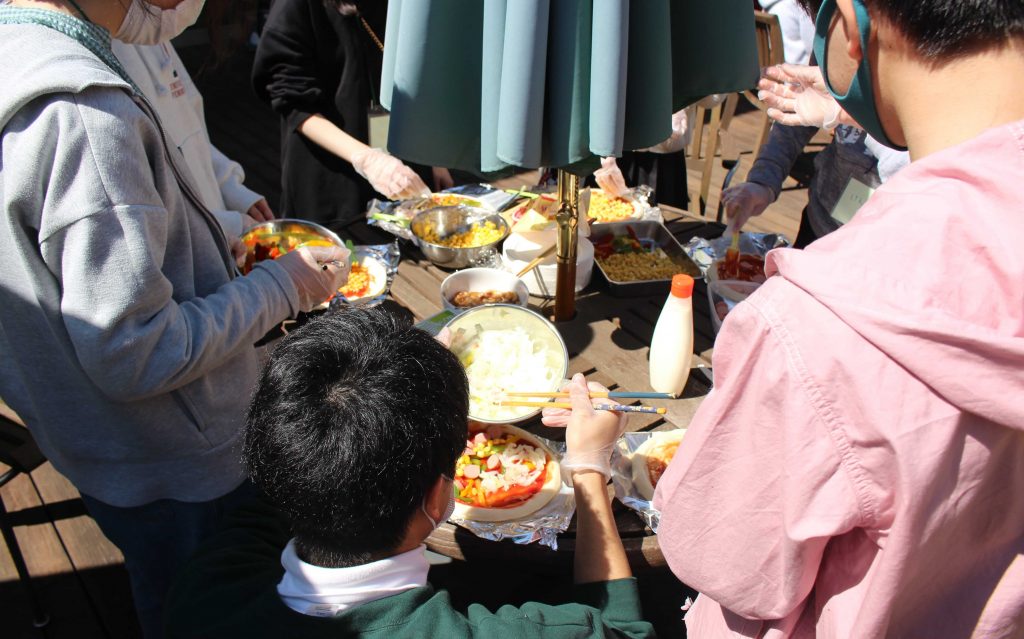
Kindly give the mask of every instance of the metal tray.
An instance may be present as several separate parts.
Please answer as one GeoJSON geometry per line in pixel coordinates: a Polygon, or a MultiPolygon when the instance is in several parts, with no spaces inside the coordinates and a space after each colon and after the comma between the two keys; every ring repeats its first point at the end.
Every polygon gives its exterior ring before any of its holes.
{"type": "MultiPolygon", "coordinates": [[[[625,221],[595,225],[593,240],[610,233],[615,236],[623,236],[628,235],[627,227],[631,227],[639,239],[651,239],[664,251],[667,256],[682,267],[686,273],[697,279],[702,275],[698,266],[685,252],[681,245],[662,223],[653,221],[625,221]]],[[[624,282],[611,279],[605,272],[600,263],[595,258],[595,267],[608,283],[610,294],[619,297],[628,297],[662,295],[667,295],[670,288],[670,279],[641,280],[624,282]]]]}

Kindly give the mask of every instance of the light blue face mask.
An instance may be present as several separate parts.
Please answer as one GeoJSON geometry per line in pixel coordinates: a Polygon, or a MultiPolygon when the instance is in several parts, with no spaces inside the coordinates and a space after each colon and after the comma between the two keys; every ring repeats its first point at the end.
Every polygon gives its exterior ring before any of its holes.
{"type": "Polygon", "coordinates": [[[889,147],[900,150],[907,149],[895,143],[888,137],[881,123],[876,105],[868,56],[870,29],[870,17],[862,0],[852,0],[857,22],[862,53],[862,57],[846,95],[839,94],[832,86],[829,80],[826,42],[837,8],[836,0],[824,0],[816,19],[816,30],[814,42],[814,53],[822,72],[826,86],[839,105],[875,139],[889,147]]]}

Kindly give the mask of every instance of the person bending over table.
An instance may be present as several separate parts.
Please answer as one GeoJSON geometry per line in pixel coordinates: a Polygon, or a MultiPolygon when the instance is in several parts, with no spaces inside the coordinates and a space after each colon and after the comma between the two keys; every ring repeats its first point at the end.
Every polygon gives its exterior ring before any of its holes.
{"type": "MultiPolygon", "coordinates": [[[[655,203],[687,209],[689,201],[685,152],[685,148],[691,137],[689,122],[695,115],[695,109],[688,107],[672,114],[672,131],[669,138],[650,148],[632,151],[624,151],[618,160],[614,157],[602,157],[601,162],[602,167],[593,173],[593,182],[610,196],[621,197],[629,191],[628,185],[649,185],[653,191],[655,203]]],[[[718,96],[711,96],[713,101],[718,96]]]]}
{"type": "Polygon", "coordinates": [[[239,276],[222,227],[196,192],[177,147],[168,148],[161,121],[110,51],[111,33],[125,42],[167,42],[194,21],[203,4],[197,0],[13,0],[0,5],[0,119],[0,329],[0,395],[24,421],[49,461],[78,488],[91,517],[123,554],[142,631],[147,638],[160,637],[163,599],[173,574],[230,507],[248,491],[238,455],[245,405],[258,376],[258,362],[253,343],[284,319],[315,307],[346,281],[349,252],[337,247],[303,247],[239,276]]]}
{"type": "MultiPolygon", "coordinates": [[[[833,215],[848,185],[876,188],[909,162],[907,154],[881,144],[845,115],[834,100],[812,102],[813,108],[798,109],[796,114],[781,121],[778,117],[748,174],[745,182],[726,189],[722,192],[722,202],[730,225],[739,231],[751,217],[760,215],[779,197],[784,183],[803,150],[821,128],[833,133],[832,141],[814,158],[814,171],[808,191],[808,202],[802,212],[794,247],[801,248],[839,228],[842,223],[843,214],[833,215]]],[[[817,71],[817,67],[793,64],[783,64],[765,69],[766,74],[775,75],[783,69],[817,71]]],[[[815,16],[821,5],[821,0],[798,0],[801,10],[815,16]]],[[[762,91],[758,94],[770,106],[778,104],[762,91]]],[[[773,117],[776,112],[769,108],[768,115],[773,117]]],[[[813,42],[807,41],[808,50],[813,42]]]]}
{"type": "Polygon", "coordinates": [[[567,425],[568,451],[562,464],[574,480],[578,519],[575,602],[558,606],[533,603],[491,611],[473,604],[465,612],[453,609],[447,593],[429,586],[423,540],[453,512],[453,476],[457,457],[463,453],[467,429],[468,383],[459,360],[437,340],[379,308],[351,310],[327,315],[286,336],[270,356],[249,409],[243,456],[252,480],[266,500],[238,508],[225,529],[202,548],[174,585],[168,601],[167,637],[488,637],[653,636],[652,625],[642,620],[638,594],[612,515],[606,488],[611,447],[624,428],[623,415],[594,411],[581,374],[570,385],[574,410],[545,418],[551,423],[567,425]]]}
{"type": "Polygon", "coordinates": [[[820,67],[840,105],[878,140],[908,146],[913,161],[877,191],[850,223],[803,250],[776,249],[766,259],[767,282],[727,317],[714,347],[715,389],[701,405],[680,448],[658,486],[654,501],[662,516],[657,538],[675,575],[701,593],[686,618],[689,637],[1021,637],[1024,632],[1024,272],[1024,84],[1024,3],[997,0],[826,0],[818,17],[820,67]]]}
{"type": "Polygon", "coordinates": [[[277,112],[281,119],[282,199],[279,207],[284,216],[312,220],[337,230],[363,218],[367,203],[377,192],[387,199],[405,199],[429,192],[424,176],[437,191],[454,185],[450,173],[444,168],[414,170],[382,149],[369,147],[368,119],[372,100],[378,103],[387,2],[354,2],[346,0],[276,0],[272,5],[253,62],[252,83],[257,95],[277,112]]]}

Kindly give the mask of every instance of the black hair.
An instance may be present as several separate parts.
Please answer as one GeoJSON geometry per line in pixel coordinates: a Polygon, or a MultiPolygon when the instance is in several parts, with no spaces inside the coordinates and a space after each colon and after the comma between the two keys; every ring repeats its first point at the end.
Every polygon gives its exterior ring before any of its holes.
{"type": "Polygon", "coordinates": [[[463,451],[467,429],[468,383],[460,361],[434,338],[384,309],[355,309],[328,314],[287,335],[272,352],[262,373],[248,412],[243,457],[253,482],[289,519],[301,559],[324,568],[357,565],[385,556],[403,541],[408,525],[441,474],[452,475],[458,455],[463,451]]]}
{"type": "Polygon", "coordinates": [[[810,17],[813,22],[816,19],[817,15],[820,10],[822,4],[822,0],[796,0],[801,7],[810,17]]]}
{"type": "Polygon", "coordinates": [[[1020,0],[864,0],[873,15],[879,15],[892,24],[912,43],[923,58],[938,62],[971,54],[1016,38],[1024,38],[1024,2],[1020,0]]]}

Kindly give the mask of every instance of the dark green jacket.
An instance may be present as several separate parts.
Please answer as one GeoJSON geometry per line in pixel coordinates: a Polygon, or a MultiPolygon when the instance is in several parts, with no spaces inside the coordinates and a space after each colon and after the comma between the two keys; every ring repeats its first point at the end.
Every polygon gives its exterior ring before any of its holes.
{"type": "Polygon", "coordinates": [[[166,606],[168,638],[302,638],[379,637],[383,639],[420,638],[498,637],[503,638],[654,637],[653,627],[643,620],[635,579],[625,579],[576,586],[576,603],[555,606],[531,602],[520,607],[504,606],[494,613],[475,603],[464,612],[453,609],[448,593],[426,586],[361,605],[332,618],[312,617],[293,611],[284,604],[275,590],[284,572],[279,557],[290,536],[287,527],[274,511],[261,503],[235,512],[224,530],[206,543],[183,571],[171,591],[166,606]]]}

